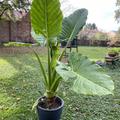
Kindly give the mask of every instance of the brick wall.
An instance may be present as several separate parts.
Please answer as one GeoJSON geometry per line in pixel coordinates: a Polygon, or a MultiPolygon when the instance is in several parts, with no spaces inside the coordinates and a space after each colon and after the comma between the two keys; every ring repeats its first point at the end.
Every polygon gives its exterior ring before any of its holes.
{"type": "Polygon", "coordinates": [[[32,37],[31,34],[31,26],[30,15],[28,14],[24,17],[23,17],[21,21],[14,22],[10,21],[0,21],[0,42],[4,42],[13,41],[22,42],[33,43],[35,42],[32,37]]]}
{"type": "Polygon", "coordinates": [[[9,40],[9,22],[7,21],[0,21],[0,42],[8,42],[9,40]]]}
{"type": "Polygon", "coordinates": [[[109,40],[103,41],[105,40],[84,40],[78,39],[77,41],[78,45],[85,46],[98,46],[107,47],[108,45],[109,40]]]}

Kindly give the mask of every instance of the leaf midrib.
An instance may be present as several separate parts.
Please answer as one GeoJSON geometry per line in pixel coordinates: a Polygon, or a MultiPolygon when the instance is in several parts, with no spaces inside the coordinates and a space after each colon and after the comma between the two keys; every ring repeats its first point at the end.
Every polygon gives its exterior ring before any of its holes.
{"type": "Polygon", "coordinates": [[[90,80],[82,75],[79,74],[73,71],[72,70],[73,74],[75,74],[79,79],[80,77],[79,76],[83,77],[85,80],[91,82],[91,83],[96,85],[97,86],[101,87],[109,91],[111,91],[109,89],[96,83],[90,80]]]}
{"type": "Polygon", "coordinates": [[[45,9],[45,21],[46,31],[46,35],[47,41],[49,37],[48,32],[48,19],[47,6],[47,0],[45,0],[45,7],[44,5],[45,9]]]}

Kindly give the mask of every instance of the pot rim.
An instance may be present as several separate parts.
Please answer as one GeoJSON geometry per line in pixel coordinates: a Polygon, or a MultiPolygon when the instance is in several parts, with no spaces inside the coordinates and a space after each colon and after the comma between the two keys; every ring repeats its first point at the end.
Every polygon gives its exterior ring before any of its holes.
{"type": "MultiPolygon", "coordinates": [[[[37,108],[38,108],[42,110],[50,112],[48,111],[55,111],[61,109],[59,108],[63,108],[64,104],[64,102],[62,98],[57,96],[54,96],[61,100],[61,105],[59,107],[52,109],[46,109],[38,105],[37,104],[37,108]]],[[[39,99],[43,97],[45,96],[40,97],[39,99]]]]}

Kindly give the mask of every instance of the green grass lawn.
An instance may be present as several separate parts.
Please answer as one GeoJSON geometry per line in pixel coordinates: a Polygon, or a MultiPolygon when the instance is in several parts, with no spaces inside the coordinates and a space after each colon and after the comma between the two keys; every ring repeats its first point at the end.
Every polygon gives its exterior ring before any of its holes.
{"type": "MultiPolygon", "coordinates": [[[[42,85],[43,85],[41,81],[43,78],[39,69],[39,66],[37,61],[34,55],[32,54],[17,54],[11,55],[3,54],[1,55],[0,56],[0,120],[37,120],[37,116],[35,112],[31,110],[33,104],[38,97],[41,96],[41,92],[43,93],[44,89],[42,89],[42,85]]],[[[90,96],[78,95],[73,92],[69,90],[69,85],[72,85],[71,84],[68,80],[68,82],[61,85],[59,89],[61,89],[58,93],[58,95],[62,97],[64,99],[65,103],[64,112],[63,110],[62,120],[120,120],[120,69],[117,69],[113,70],[109,70],[108,72],[112,77],[115,83],[115,87],[114,96],[110,95],[100,97],[96,96],[90,96]]],[[[79,47],[79,52],[84,54],[95,60],[104,59],[105,54],[107,50],[106,48],[82,47],[80,49],[79,47]]],[[[42,55],[42,60],[44,63],[45,66],[46,64],[46,57],[42,55]]]]}
{"type": "MultiPolygon", "coordinates": [[[[91,59],[96,61],[97,60],[104,60],[105,54],[106,56],[108,49],[109,51],[109,48],[103,47],[85,47],[81,46],[81,48],[80,46],[78,50],[79,52],[80,53],[87,56],[91,59]]],[[[72,51],[76,51],[75,47],[74,49],[73,47],[72,51]]],[[[69,49],[67,49],[67,53],[69,53],[69,49]]]]}

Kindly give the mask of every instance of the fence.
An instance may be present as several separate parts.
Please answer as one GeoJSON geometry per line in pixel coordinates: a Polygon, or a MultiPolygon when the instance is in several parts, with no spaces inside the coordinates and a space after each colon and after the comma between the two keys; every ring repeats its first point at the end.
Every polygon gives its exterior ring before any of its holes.
{"type": "Polygon", "coordinates": [[[99,46],[104,47],[108,46],[108,44],[109,40],[104,40],[106,41],[102,40],[82,40],[78,39],[77,41],[78,45],[85,46],[99,46]]]}

